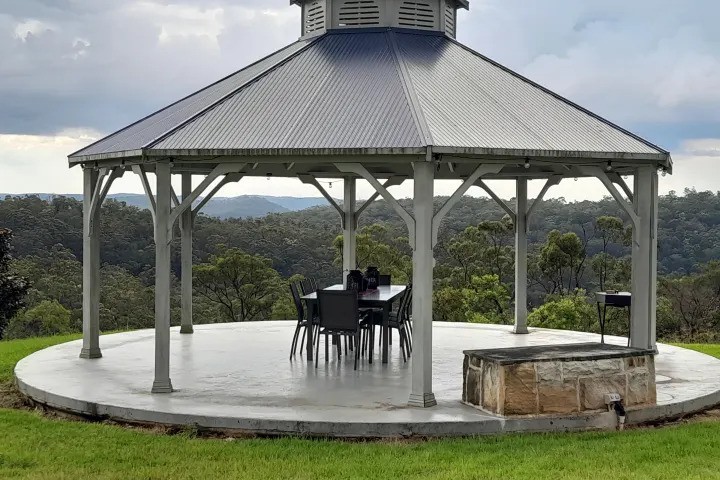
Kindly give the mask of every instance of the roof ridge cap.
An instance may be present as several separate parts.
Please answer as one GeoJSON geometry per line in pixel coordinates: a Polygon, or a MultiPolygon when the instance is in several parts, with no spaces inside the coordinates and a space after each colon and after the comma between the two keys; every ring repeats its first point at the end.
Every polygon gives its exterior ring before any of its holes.
{"type": "Polygon", "coordinates": [[[150,141],[141,147],[142,151],[155,145],[189,124],[209,111],[213,109],[237,93],[248,85],[253,82],[291,60],[325,36],[326,35],[320,35],[316,37],[309,39],[305,45],[287,57],[250,78],[218,99],[185,120],[174,126],[165,132],[150,141]]]}
{"type": "Polygon", "coordinates": [[[420,136],[427,146],[430,147],[434,145],[434,141],[419,100],[406,65],[402,57],[402,54],[396,40],[394,31],[388,30],[387,35],[400,78],[411,112],[420,136]]]}

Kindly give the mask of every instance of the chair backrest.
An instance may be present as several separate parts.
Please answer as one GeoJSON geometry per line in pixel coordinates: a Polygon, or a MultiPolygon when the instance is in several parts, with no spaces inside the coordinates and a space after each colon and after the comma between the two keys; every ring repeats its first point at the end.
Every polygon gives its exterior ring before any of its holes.
{"type": "Polygon", "coordinates": [[[379,274],[379,280],[378,282],[379,286],[390,286],[391,284],[391,275],[385,275],[381,274],[380,276],[379,274]]]}
{"type": "Polygon", "coordinates": [[[317,290],[320,322],[320,326],[324,328],[340,330],[353,331],[359,330],[359,313],[357,292],[344,290],[317,290]]]}
{"type": "Polygon", "coordinates": [[[312,285],[311,280],[307,278],[306,278],[302,280],[301,279],[300,285],[303,295],[308,295],[315,292],[312,285]]]}
{"type": "Polygon", "coordinates": [[[298,321],[302,321],[304,318],[304,311],[302,301],[300,298],[298,287],[298,283],[294,282],[290,282],[290,288],[293,299],[294,304],[297,312],[298,317],[298,321]]]}
{"type": "Polygon", "coordinates": [[[309,277],[308,279],[312,290],[313,292],[318,290],[318,285],[316,279],[313,277],[309,277]]]}
{"type": "Polygon", "coordinates": [[[398,312],[398,317],[400,322],[404,322],[409,321],[412,305],[412,286],[411,284],[407,286],[401,301],[398,312]]]}

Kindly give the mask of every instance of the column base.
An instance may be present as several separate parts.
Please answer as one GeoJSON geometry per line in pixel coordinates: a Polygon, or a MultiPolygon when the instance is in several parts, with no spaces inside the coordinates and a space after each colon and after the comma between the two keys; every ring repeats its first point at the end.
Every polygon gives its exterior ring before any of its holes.
{"type": "Polygon", "coordinates": [[[180,333],[183,334],[193,334],[194,332],[194,330],[193,325],[181,325],[180,329],[180,333]]]}
{"type": "Polygon", "coordinates": [[[529,334],[529,331],[527,326],[519,326],[515,325],[513,329],[513,333],[521,335],[522,334],[529,334]]]}
{"type": "Polygon", "coordinates": [[[167,379],[167,381],[155,381],[152,386],[151,393],[156,393],[160,394],[167,393],[173,393],[173,388],[170,379],[167,379]]]}
{"type": "Polygon", "coordinates": [[[102,358],[102,355],[101,350],[98,346],[97,348],[82,348],[81,352],[79,356],[80,358],[87,359],[95,359],[102,358]]]}
{"type": "Polygon", "coordinates": [[[418,394],[411,393],[409,398],[408,405],[415,407],[426,408],[436,406],[437,404],[434,393],[430,393],[418,394]]]}

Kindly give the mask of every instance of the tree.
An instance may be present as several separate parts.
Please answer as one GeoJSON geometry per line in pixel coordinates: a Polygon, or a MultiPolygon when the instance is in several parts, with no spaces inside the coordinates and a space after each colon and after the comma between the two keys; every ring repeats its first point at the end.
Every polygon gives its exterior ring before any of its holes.
{"type": "Polygon", "coordinates": [[[1,228],[0,231],[0,339],[2,339],[8,322],[24,305],[24,299],[30,286],[27,280],[10,272],[12,232],[8,229],[1,228]]]}
{"type": "MultiPolygon", "coordinates": [[[[370,266],[377,266],[382,274],[390,274],[394,283],[408,283],[412,276],[412,263],[409,245],[407,238],[395,236],[384,224],[374,224],[363,228],[356,234],[356,268],[362,270],[370,266]]],[[[342,266],[343,236],[338,236],[333,243],[336,252],[335,263],[342,266]]]]}
{"type": "Polygon", "coordinates": [[[594,327],[598,322],[597,315],[593,307],[589,302],[583,290],[577,290],[573,295],[550,297],[547,302],[534,310],[528,315],[528,325],[536,327],[581,331],[596,330],[594,327]]]}
{"type": "Polygon", "coordinates": [[[272,260],[256,255],[251,255],[235,248],[230,248],[217,255],[211,256],[208,263],[198,265],[193,268],[195,291],[210,301],[220,305],[229,321],[248,321],[267,320],[271,315],[273,306],[281,294],[284,284],[278,272],[272,268],[272,260]]]}
{"type": "Polygon", "coordinates": [[[594,273],[598,276],[599,285],[601,291],[605,291],[605,287],[608,279],[608,272],[612,270],[615,266],[615,257],[609,254],[608,248],[612,243],[622,241],[625,234],[624,224],[620,218],[611,216],[600,216],[595,222],[595,235],[601,239],[602,243],[602,251],[592,258],[591,267],[594,273]]]}
{"type": "Polygon", "coordinates": [[[13,317],[8,324],[7,333],[7,338],[21,338],[58,335],[71,332],[73,330],[72,325],[71,312],[58,302],[54,300],[46,300],[33,307],[21,312],[13,317]]]}
{"type": "Polygon", "coordinates": [[[548,293],[563,295],[581,287],[580,283],[586,258],[586,250],[585,246],[576,233],[571,232],[563,234],[556,229],[549,233],[546,243],[543,245],[532,269],[536,282],[542,285],[548,293]]]}
{"type": "Polygon", "coordinates": [[[662,278],[659,283],[659,293],[668,300],[670,309],[681,322],[680,336],[694,341],[700,333],[716,331],[717,325],[720,321],[720,299],[713,289],[711,283],[702,275],[694,275],[692,276],[662,278]]]}
{"type": "Polygon", "coordinates": [[[483,234],[489,243],[489,247],[484,251],[486,264],[488,265],[488,272],[496,275],[501,282],[510,281],[513,276],[514,262],[514,249],[511,245],[514,232],[514,225],[510,216],[505,216],[501,221],[482,221],[477,227],[479,232],[483,234]]]}

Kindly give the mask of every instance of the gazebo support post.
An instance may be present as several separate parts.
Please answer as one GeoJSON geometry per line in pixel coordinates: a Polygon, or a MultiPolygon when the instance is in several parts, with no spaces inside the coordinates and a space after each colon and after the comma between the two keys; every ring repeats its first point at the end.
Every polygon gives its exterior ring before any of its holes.
{"type": "Polygon", "coordinates": [[[658,178],[656,168],[649,166],[638,168],[635,175],[633,201],[635,211],[637,215],[637,224],[633,230],[632,265],[632,291],[633,299],[631,309],[631,329],[630,342],[632,347],[647,349],[656,349],[657,253],[658,178]]]}
{"type": "MultiPolygon", "coordinates": [[[[180,334],[192,334],[194,331],[193,325],[192,298],[193,294],[192,273],[192,251],[194,218],[192,208],[187,208],[182,213],[180,218],[181,240],[181,321],[180,334]]],[[[182,179],[181,192],[183,200],[187,199],[192,193],[192,177],[191,173],[182,173],[182,179]]]]}
{"type": "Polygon", "coordinates": [[[514,334],[528,334],[527,321],[527,291],[528,257],[527,222],[528,200],[528,180],[524,177],[519,177],[516,181],[516,202],[515,227],[515,322],[513,330],[514,334]]]}
{"type": "Polygon", "coordinates": [[[356,212],[356,177],[345,177],[344,181],[343,220],[343,286],[347,289],[347,276],[350,271],[357,268],[356,257],[356,231],[357,227],[356,212]]]}
{"type": "Polygon", "coordinates": [[[156,166],[156,204],[155,227],[156,260],[155,271],[155,369],[152,393],[169,393],[173,391],[170,377],[170,252],[171,230],[172,225],[170,221],[171,213],[171,170],[168,162],[158,162],[156,166]]]}
{"type": "Polygon", "coordinates": [[[97,188],[99,176],[98,171],[91,167],[84,167],[83,172],[83,275],[83,344],[80,357],[87,359],[101,358],[102,354],[99,345],[99,315],[100,293],[100,267],[99,236],[100,208],[92,209],[93,198],[98,193],[97,188]]]}
{"type": "Polygon", "coordinates": [[[432,388],[432,310],[434,258],[433,253],[434,175],[435,162],[414,162],[414,200],[415,238],[413,250],[413,295],[412,299],[413,325],[413,353],[411,357],[412,385],[409,400],[409,406],[430,407],[437,404],[432,388]]]}

